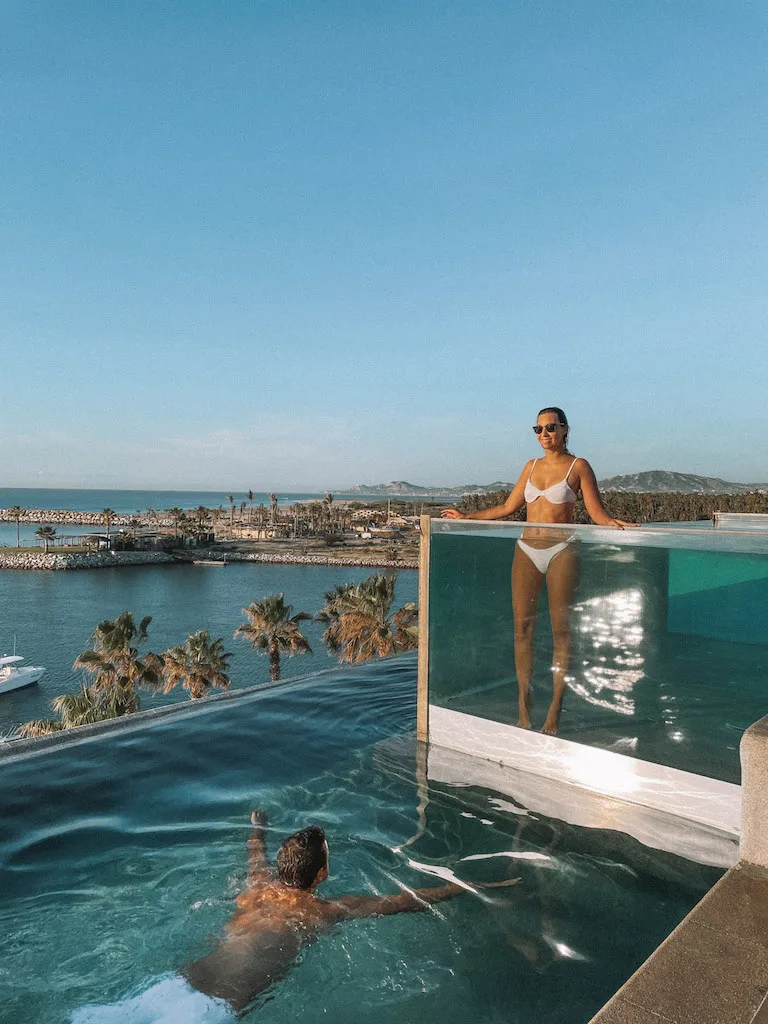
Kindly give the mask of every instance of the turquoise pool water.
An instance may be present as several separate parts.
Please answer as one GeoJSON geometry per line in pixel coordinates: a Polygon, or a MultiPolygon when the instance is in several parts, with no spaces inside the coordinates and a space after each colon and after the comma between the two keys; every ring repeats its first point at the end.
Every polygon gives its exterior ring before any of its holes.
{"type": "MultiPolygon", "coordinates": [[[[30,664],[46,666],[46,674],[38,685],[0,696],[0,735],[29,719],[50,717],[50,700],[59,693],[76,692],[83,674],[72,669],[75,658],[87,647],[90,634],[98,622],[130,609],[137,619],[151,614],[148,648],[157,652],[182,641],[199,628],[224,638],[226,650],[233,652],[230,675],[233,689],[256,685],[269,680],[269,659],[250,650],[246,642],[232,637],[237,626],[244,621],[241,611],[248,603],[280,591],[296,610],[315,614],[324,604],[323,594],[338,584],[366,579],[374,570],[363,567],[233,563],[221,569],[188,565],[53,572],[0,572],[0,653],[11,653],[15,636],[18,650],[30,664]]],[[[313,654],[281,659],[283,679],[330,667],[338,660],[329,656],[321,641],[323,624],[306,621],[301,627],[312,646],[313,654]]],[[[395,608],[417,598],[417,572],[403,569],[397,575],[395,608]]],[[[189,700],[185,690],[154,697],[143,691],[142,708],[189,700]]]]}
{"type": "MultiPolygon", "coordinates": [[[[768,712],[768,537],[739,537],[712,530],[579,532],[575,530],[574,593],[567,610],[571,634],[568,685],[558,734],[565,738],[735,783],[740,782],[739,743],[743,730],[768,712]]],[[[483,532],[458,524],[440,524],[431,541],[430,602],[430,700],[440,706],[510,724],[518,719],[511,571],[521,527],[492,525],[483,532]]],[[[533,646],[533,728],[541,728],[552,696],[553,646],[546,587],[540,594],[533,646]]]]}
{"type": "Polygon", "coordinates": [[[399,887],[440,884],[433,872],[452,872],[463,880],[522,878],[515,888],[464,894],[428,913],[359,921],[337,928],[306,949],[290,973],[245,1014],[245,1021],[403,1024],[436,1020],[452,1024],[584,1024],[714,882],[719,872],[644,847],[619,833],[576,827],[542,817],[484,790],[429,784],[423,832],[419,834],[419,785],[411,733],[414,725],[415,657],[407,656],[360,668],[338,669],[274,691],[196,710],[185,716],[4,762],[0,790],[0,933],[4,936],[0,980],[1,1019],[9,1024],[64,1024],[77,1006],[115,1002],[148,989],[154,980],[208,951],[232,910],[232,900],[244,884],[248,814],[254,806],[268,810],[272,853],[286,834],[313,821],[327,829],[331,852],[331,878],[323,887],[326,894],[398,892],[399,887]]]}

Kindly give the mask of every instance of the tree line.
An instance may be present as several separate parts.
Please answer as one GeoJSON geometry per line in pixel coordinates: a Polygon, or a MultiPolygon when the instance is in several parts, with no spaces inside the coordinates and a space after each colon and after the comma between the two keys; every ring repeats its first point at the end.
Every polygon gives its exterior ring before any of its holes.
{"type": "MultiPolygon", "coordinates": [[[[727,493],[691,493],[669,492],[648,493],[640,492],[604,492],[603,497],[604,503],[612,516],[631,522],[646,523],[711,520],[715,511],[727,512],[768,513],[768,492],[755,491],[741,494],[727,493]]],[[[490,508],[503,502],[509,496],[507,491],[464,496],[457,506],[460,511],[469,512],[490,508]]],[[[584,506],[580,497],[574,509],[574,521],[578,523],[591,523],[584,506]]],[[[521,510],[509,519],[525,521],[525,510],[521,510]]]]}
{"type": "MultiPolygon", "coordinates": [[[[207,630],[198,630],[181,643],[159,654],[140,650],[148,641],[151,615],[137,623],[132,613],[127,610],[113,620],[102,620],[92,633],[90,647],[75,659],[73,667],[87,672],[92,680],[82,684],[79,693],[57,695],[50,705],[57,718],[28,721],[18,727],[17,736],[36,737],[137,712],[140,708],[140,690],[167,694],[180,684],[193,700],[204,698],[212,689],[229,689],[228,663],[233,653],[225,651],[223,637],[213,639],[207,630]]],[[[253,650],[269,657],[271,681],[278,682],[281,674],[281,657],[313,652],[299,624],[311,619],[325,624],[321,642],[342,662],[357,663],[418,647],[418,608],[411,601],[391,614],[397,575],[375,574],[362,582],[339,585],[324,594],[325,606],[314,616],[302,611],[295,614],[281,592],[251,603],[242,611],[246,621],[237,627],[233,637],[245,639],[253,650]]]]}

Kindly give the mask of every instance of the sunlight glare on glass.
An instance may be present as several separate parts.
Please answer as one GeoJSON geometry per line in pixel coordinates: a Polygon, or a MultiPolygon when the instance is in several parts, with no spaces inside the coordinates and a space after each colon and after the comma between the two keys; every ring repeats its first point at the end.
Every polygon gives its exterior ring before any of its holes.
{"type": "Polygon", "coordinates": [[[635,710],[633,688],[644,676],[644,659],[640,649],[644,635],[642,616],[644,601],[640,588],[631,588],[591,598],[576,604],[574,610],[579,619],[578,628],[585,646],[591,644],[593,655],[582,659],[582,671],[580,679],[568,678],[569,687],[591,704],[625,715],[632,715],[635,710]]]}

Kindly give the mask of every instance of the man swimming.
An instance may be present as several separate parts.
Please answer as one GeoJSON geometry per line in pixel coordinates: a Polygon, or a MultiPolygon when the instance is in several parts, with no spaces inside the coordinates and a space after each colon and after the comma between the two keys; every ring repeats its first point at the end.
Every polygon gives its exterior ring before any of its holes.
{"type": "Polygon", "coordinates": [[[260,993],[286,974],[302,947],[338,923],[358,918],[423,911],[433,904],[453,898],[463,891],[463,887],[451,882],[438,887],[405,891],[389,896],[350,895],[328,900],[316,895],[315,890],[329,875],[328,845],[323,830],[314,824],[286,838],[276,855],[277,871],[268,862],[265,837],[266,817],[262,811],[253,811],[251,818],[253,828],[248,844],[249,851],[247,888],[236,900],[238,908],[225,927],[224,936],[211,954],[188,965],[182,973],[191,986],[211,998],[225,1001],[237,1011],[242,1010],[260,993]]]}
{"type": "Polygon", "coordinates": [[[212,954],[188,964],[180,973],[163,976],[145,991],[114,1004],[82,1007],[71,1013],[70,1024],[230,1024],[257,996],[286,975],[302,948],[338,923],[359,918],[423,911],[433,904],[453,898],[463,891],[514,885],[520,879],[460,885],[452,882],[437,887],[404,891],[390,896],[349,895],[327,900],[315,894],[316,887],[328,878],[329,856],[325,833],[315,824],[288,836],[277,851],[276,869],[268,862],[265,833],[268,821],[263,811],[251,812],[252,831],[248,844],[248,869],[246,890],[236,899],[237,906],[212,954]]]}

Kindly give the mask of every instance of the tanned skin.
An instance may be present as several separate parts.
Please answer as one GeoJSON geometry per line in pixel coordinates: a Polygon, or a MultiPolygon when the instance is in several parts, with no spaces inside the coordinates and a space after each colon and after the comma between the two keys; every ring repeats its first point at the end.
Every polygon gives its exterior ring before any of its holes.
{"type": "Polygon", "coordinates": [[[328,877],[327,843],[325,864],[308,889],[294,888],[283,883],[268,860],[265,837],[266,815],[260,810],[251,814],[252,830],[248,846],[248,868],[247,889],[236,899],[237,909],[226,925],[224,935],[211,954],[188,965],[182,973],[193,987],[207,995],[225,1000],[237,1011],[243,1010],[255,997],[286,974],[302,948],[335,925],[352,919],[426,910],[430,905],[453,898],[465,890],[454,883],[381,897],[350,895],[327,901],[315,893],[316,887],[328,877]]]}

